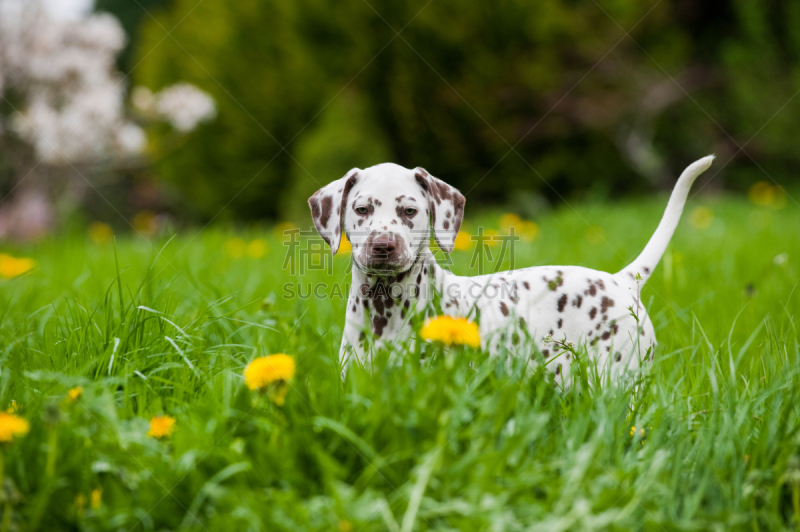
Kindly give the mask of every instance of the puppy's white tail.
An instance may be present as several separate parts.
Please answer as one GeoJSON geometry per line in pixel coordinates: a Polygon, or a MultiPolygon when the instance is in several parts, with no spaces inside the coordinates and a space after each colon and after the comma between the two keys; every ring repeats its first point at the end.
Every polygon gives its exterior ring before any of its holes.
{"type": "Polygon", "coordinates": [[[644,284],[660,260],[672,236],[681,216],[689,191],[696,178],[711,166],[715,156],[711,155],[694,162],[686,168],[679,178],[671,195],[664,214],[655,232],[640,255],[629,265],[614,275],[626,284],[631,284],[639,273],[641,277],[640,285],[644,284]]]}

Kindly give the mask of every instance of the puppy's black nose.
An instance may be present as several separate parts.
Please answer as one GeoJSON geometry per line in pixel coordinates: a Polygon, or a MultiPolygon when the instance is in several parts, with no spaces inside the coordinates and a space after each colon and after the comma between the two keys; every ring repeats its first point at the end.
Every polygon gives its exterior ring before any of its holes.
{"type": "Polygon", "coordinates": [[[388,258],[394,254],[397,248],[396,243],[393,237],[386,235],[380,235],[372,240],[371,247],[371,256],[374,258],[388,258]]]}

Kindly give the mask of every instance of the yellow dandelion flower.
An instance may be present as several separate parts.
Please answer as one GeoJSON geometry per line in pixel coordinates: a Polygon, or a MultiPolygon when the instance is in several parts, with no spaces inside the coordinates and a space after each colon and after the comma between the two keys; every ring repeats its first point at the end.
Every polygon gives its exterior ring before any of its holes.
{"type": "Polygon", "coordinates": [[[713,221],[714,217],[713,213],[710,208],[703,206],[698,206],[690,214],[690,221],[693,227],[704,230],[710,227],[713,221]]]}
{"type": "Polygon", "coordinates": [[[630,430],[630,436],[633,437],[636,432],[636,427],[634,426],[632,426],[630,430]]]}
{"type": "Polygon", "coordinates": [[[94,489],[91,493],[91,506],[93,509],[97,509],[101,506],[102,502],[102,489],[94,489]]]}
{"type": "Polygon", "coordinates": [[[81,397],[83,392],[83,388],[79,386],[72,388],[67,392],[67,398],[71,401],[76,401],[81,397]]]}
{"type": "Polygon", "coordinates": [[[299,233],[299,229],[294,223],[290,222],[283,222],[276,225],[274,229],[274,233],[276,238],[281,241],[287,242],[292,240],[292,233],[299,233]]]}
{"type": "Polygon", "coordinates": [[[246,244],[240,237],[234,237],[227,240],[224,244],[224,249],[227,254],[233,258],[241,258],[245,252],[246,244]]]}
{"type": "Polygon", "coordinates": [[[484,232],[484,244],[492,247],[500,245],[502,243],[502,239],[498,231],[489,229],[484,232]]]}
{"type": "Polygon", "coordinates": [[[250,242],[247,246],[246,251],[247,255],[252,258],[261,258],[267,253],[268,247],[265,241],[261,239],[255,239],[250,242]]]}
{"type": "Polygon", "coordinates": [[[748,191],[748,197],[753,204],[762,207],[770,207],[779,209],[785,206],[786,202],[786,196],[784,191],[781,187],[766,181],[759,181],[752,185],[748,191]]]}
{"type": "Polygon", "coordinates": [[[530,242],[534,240],[538,237],[539,233],[539,225],[532,221],[523,221],[519,227],[519,234],[524,242],[530,242]]]}
{"type": "Polygon", "coordinates": [[[255,359],[247,365],[244,371],[244,376],[246,384],[250,390],[261,389],[275,383],[288,381],[292,379],[295,373],[295,362],[292,356],[284,354],[275,354],[270,356],[260,357],[255,359]]]}
{"type": "Polygon", "coordinates": [[[77,509],[79,515],[83,515],[86,503],[86,498],[81,492],[75,496],[74,502],[77,509]]]}
{"type": "Polygon", "coordinates": [[[96,221],[89,225],[87,232],[90,240],[96,244],[104,244],[110,241],[113,237],[113,229],[107,223],[96,221]]]}
{"type": "Polygon", "coordinates": [[[7,254],[0,254],[0,277],[7,279],[14,278],[29,272],[37,265],[35,260],[27,258],[16,258],[7,254]]]}
{"type": "Polygon", "coordinates": [[[14,400],[12,400],[9,406],[5,412],[13,414],[17,413],[22,409],[22,405],[21,405],[14,400]]]}
{"type": "Polygon", "coordinates": [[[518,215],[511,213],[507,213],[502,215],[499,221],[500,229],[506,233],[510,233],[513,228],[514,233],[521,236],[522,240],[528,242],[532,241],[538,237],[539,231],[539,226],[535,222],[521,219],[518,215]]]}
{"type": "Polygon", "coordinates": [[[348,253],[352,252],[352,245],[347,237],[343,232],[341,236],[340,244],[338,252],[344,253],[348,253]]]}
{"type": "Polygon", "coordinates": [[[30,427],[28,421],[13,414],[6,412],[0,412],[0,442],[4,443],[8,443],[18,437],[23,436],[28,432],[30,427]]]}
{"type": "Polygon", "coordinates": [[[457,318],[449,316],[439,316],[434,318],[430,318],[426,320],[420,332],[420,336],[424,339],[430,341],[437,341],[447,345],[465,345],[477,348],[480,347],[480,335],[478,325],[465,318],[457,318]]]}
{"type": "Polygon", "coordinates": [[[463,231],[459,231],[456,236],[454,244],[454,249],[457,250],[464,251],[468,250],[472,248],[473,242],[472,238],[467,232],[463,231]]]}
{"type": "Polygon", "coordinates": [[[505,213],[500,217],[499,224],[500,228],[507,231],[513,227],[518,228],[522,225],[523,221],[519,216],[513,213],[505,213]]]}
{"type": "Polygon", "coordinates": [[[176,421],[173,417],[165,415],[166,416],[157,416],[151,419],[150,423],[150,427],[147,435],[158,439],[172,435],[176,421]]]}
{"type": "Polygon", "coordinates": [[[158,230],[158,225],[159,225],[157,216],[153,212],[147,211],[142,211],[133,216],[132,223],[134,229],[140,234],[147,236],[153,236],[158,230]]]}
{"type": "Polygon", "coordinates": [[[748,197],[753,204],[760,206],[768,206],[775,202],[775,190],[771,183],[764,181],[760,181],[753,184],[748,191],[748,197]]]}

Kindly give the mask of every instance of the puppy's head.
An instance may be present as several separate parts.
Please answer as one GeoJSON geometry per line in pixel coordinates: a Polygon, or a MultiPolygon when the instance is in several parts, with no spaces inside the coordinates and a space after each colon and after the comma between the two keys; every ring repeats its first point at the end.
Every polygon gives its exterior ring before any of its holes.
{"type": "Polygon", "coordinates": [[[408,270],[428,245],[432,229],[440,249],[451,252],[463,217],[465,198],[456,189],[432,176],[422,168],[411,170],[392,163],[384,163],[364,170],[353,169],[342,178],[318,190],[309,200],[313,220],[319,233],[335,254],[339,247],[343,228],[352,245],[354,265],[366,273],[392,275],[408,270]]]}

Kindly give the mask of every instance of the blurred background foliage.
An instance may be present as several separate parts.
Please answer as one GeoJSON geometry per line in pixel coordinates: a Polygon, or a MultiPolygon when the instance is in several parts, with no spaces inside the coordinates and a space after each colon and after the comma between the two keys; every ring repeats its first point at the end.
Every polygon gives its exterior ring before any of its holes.
{"type": "MultiPolygon", "coordinates": [[[[685,164],[709,152],[717,153],[722,163],[732,160],[713,184],[740,190],[769,175],[786,187],[797,180],[800,155],[794,133],[800,107],[800,4],[796,2],[731,0],[593,1],[570,0],[475,2],[360,0],[203,0],[100,0],[97,8],[119,16],[132,39],[120,62],[134,82],[156,90],[185,79],[213,95],[220,111],[215,122],[202,127],[179,146],[170,146],[149,170],[177,212],[193,219],[304,219],[306,196],[350,169],[390,160],[409,167],[421,166],[465,192],[471,205],[505,203],[526,215],[536,197],[629,195],[669,187],[685,164]]],[[[171,142],[156,131],[150,133],[153,145],[171,142]]]]}

